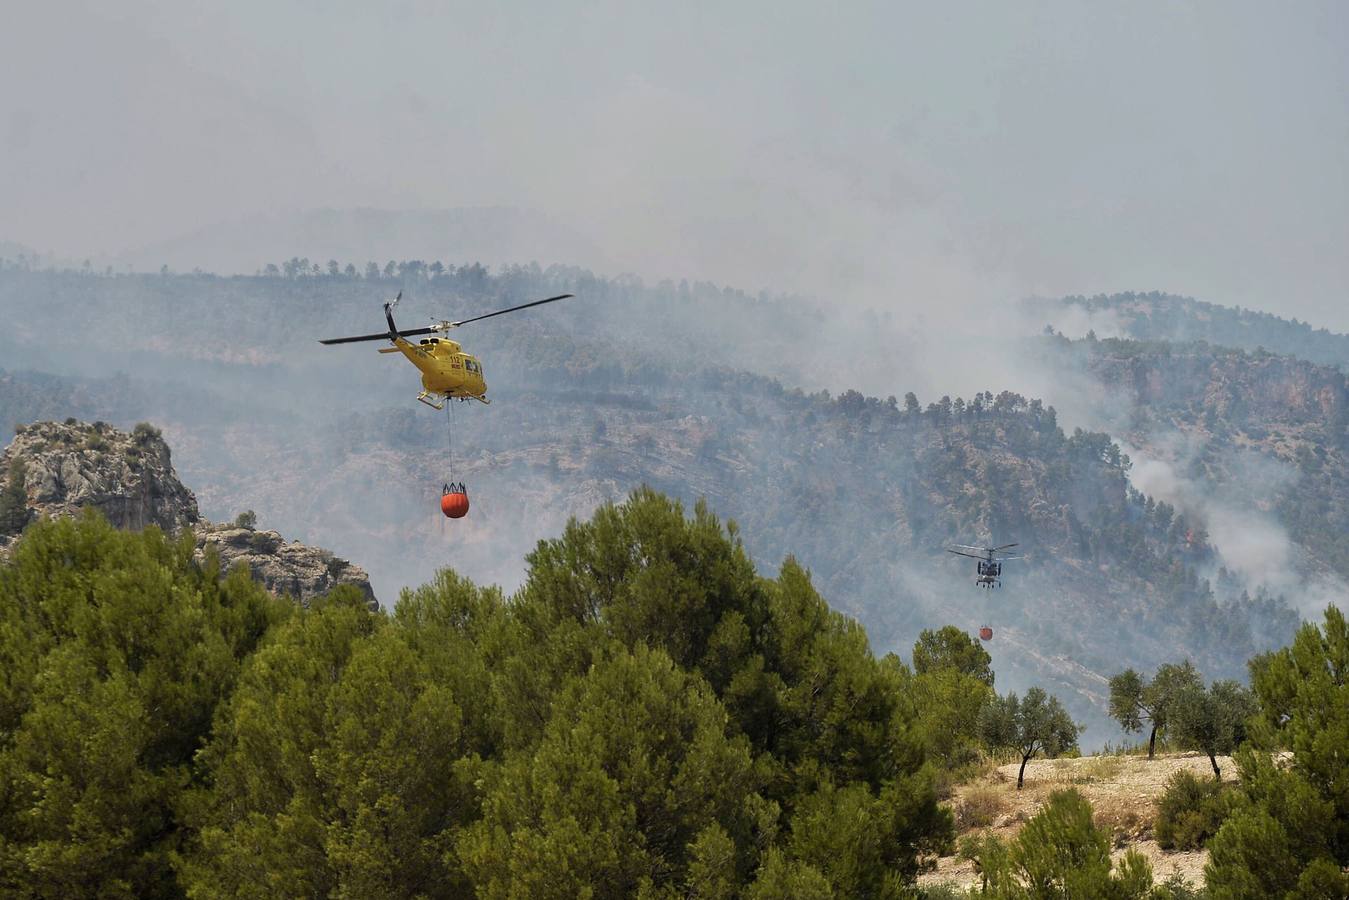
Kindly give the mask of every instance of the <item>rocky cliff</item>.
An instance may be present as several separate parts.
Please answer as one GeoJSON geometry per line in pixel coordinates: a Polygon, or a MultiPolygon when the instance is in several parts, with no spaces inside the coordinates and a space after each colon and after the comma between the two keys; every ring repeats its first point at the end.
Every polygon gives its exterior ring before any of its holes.
{"type": "Polygon", "coordinates": [[[1247,353],[1202,345],[1173,345],[1159,348],[1133,341],[1111,340],[1081,343],[1088,351],[1088,369],[1102,384],[1125,390],[1134,405],[1155,414],[1189,414],[1199,417],[1225,419],[1238,426],[1257,422],[1265,429],[1276,425],[1314,428],[1323,439],[1334,444],[1344,443],[1349,422],[1349,379],[1340,369],[1291,357],[1262,353],[1247,353]]]}
{"type": "Polygon", "coordinates": [[[20,428],[12,444],[0,456],[0,465],[7,474],[15,464],[22,467],[28,505],[37,515],[68,516],[86,508],[96,509],[118,528],[135,530],[154,525],[172,533],[200,522],[195,496],[175,477],[169,449],[156,429],[141,424],[131,433],[121,432],[99,421],[91,425],[68,419],[65,424],[42,422],[20,428]]]}
{"type": "Polygon", "coordinates": [[[219,555],[223,570],[241,563],[270,590],[304,602],[339,585],[352,585],[376,602],[365,570],[322,549],[283,539],[276,531],[255,530],[250,523],[216,525],[201,517],[194,494],[176,477],[169,448],[158,430],[143,422],[128,434],[102,422],[88,424],[68,418],[65,423],[41,422],[18,428],[14,441],[0,453],[0,478],[4,479],[0,499],[0,557],[4,554],[27,522],[42,516],[71,516],[85,509],[95,509],[119,529],[139,529],[154,525],[171,534],[190,529],[196,537],[199,559],[214,551],[219,555]]]}

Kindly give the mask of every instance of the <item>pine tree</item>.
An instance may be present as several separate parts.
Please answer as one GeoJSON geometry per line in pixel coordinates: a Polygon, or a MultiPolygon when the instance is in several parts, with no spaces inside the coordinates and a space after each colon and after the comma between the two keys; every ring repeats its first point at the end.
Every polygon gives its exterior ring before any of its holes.
{"type": "Polygon", "coordinates": [[[962,630],[952,625],[947,625],[935,632],[929,629],[923,630],[913,648],[913,664],[915,673],[921,675],[941,669],[950,669],[975,678],[992,688],[994,676],[991,666],[991,655],[962,630]]]}
{"type": "Polygon", "coordinates": [[[270,597],[241,570],[220,581],[215,563],[195,564],[191,536],[169,541],[156,528],[140,533],[120,532],[92,512],[78,520],[47,520],[28,529],[0,576],[0,791],[0,892],[13,896],[122,897],[177,896],[171,861],[183,837],[178,805],[197,776],[192,764],[217,707],[236,682],[242,660],[288,607],[270,597]]]}
{"type": "Polygon", "coordinates": [[[726,734],[726,713],[704,682],[679,670],[663,650],[639,647],[632,653],[623,650],[565,686],[537,750],[513,754],[484,770],[483,818],[467,829],[457,851],[483,897],[533,896],[634,895],[643,881],[681,883],[692,877],[690,848],[715,822],[736,845],[736,870],[747,872],[759,799],[748,741],[726,734]]]}
{"type": "Polygon", "coordinates": [[[340,590],[296,613],[249,662],[202,758],[212,774],[210,787],[196,793],[188,807],[200,840],[181,868],[188,890],[233,896],[305,896],[456,897],[468,889],[453,860],[449,829],[467,807],[470,790],[455,777],[454,762],[462,757],[461,709],[431,661],[415,651],[403,630],[390,627],[383,615],[371,613],[358,593],[340,590]]]}
{"type": "Polygon", "coordinates": [[[1241,782],[1237,807],[1210,842],[1210,860],[1205,871],[1211,895],[1218,900],[1273,896],[1349,897],[1349,784],[1349,769],[1343,758],[1349,742],[1349,627],[1343,613],[1333,605],[1326,610],[1324,625],[1304,624],[1290,646],[1252,661],[1252,685],[1261,705],[1259,715],[1252,720],[1252,744],[1238,754],[1241,782]],[[1287,763],[1276,760],[1272,752],[1281,747],[1292,752],[1287,763]]]}

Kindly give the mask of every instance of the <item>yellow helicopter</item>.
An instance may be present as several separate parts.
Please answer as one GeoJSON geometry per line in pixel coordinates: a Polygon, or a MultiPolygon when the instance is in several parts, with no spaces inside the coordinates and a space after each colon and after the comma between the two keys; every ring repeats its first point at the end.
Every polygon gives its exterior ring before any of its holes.
{"type": "Polygon", "coordinates": [[[399,331],[394,322],[392,311],[401,298],[401,290],[395,300],[383,303],[388,332],[321,340],[321,344],[330,345],[389,339],[395,346],[379,349],[380,353],[401,353],[421,371],[422,390],[416,399],[438,410],[442,410],[449,399],[476,399],[486,404],[486,385],[482,367],[478,359],[462,351],[459,343],[444,337],[421,338],[416,344],[405,338],[443,333],[469,323],[569,298],[575,295],[564,294],[458,321],[440,321],[428,327],[399,331]]]}

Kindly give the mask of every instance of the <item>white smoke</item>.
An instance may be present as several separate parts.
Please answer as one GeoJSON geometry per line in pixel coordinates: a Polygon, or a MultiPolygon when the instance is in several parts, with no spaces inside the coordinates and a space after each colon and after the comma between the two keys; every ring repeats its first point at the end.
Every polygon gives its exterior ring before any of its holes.
{"type": "Polygon", "coordinates": [[[1220,461],[1232,474],[1221,491],[1184,472],[1192,468],[1206,450],[1203,439],[1176,434],[1155,443],[1171,458],[1165,458],[1135,446],[1120,443],[1134,462],[1129,478],[1135,488],[1156,499],[1167,502],[1203,527],[1226,570],[1239,576],[1252,591],[1261,587],[1273,594],[1280,595],[1305,618],[1316,618],[1331,600],[1342,600],[1349,588],[1336,574],[1317,569],[1270,510],[1279,494],[1301,475],[1290,465],[1251,452],[1227,451],[1220,461]]]}

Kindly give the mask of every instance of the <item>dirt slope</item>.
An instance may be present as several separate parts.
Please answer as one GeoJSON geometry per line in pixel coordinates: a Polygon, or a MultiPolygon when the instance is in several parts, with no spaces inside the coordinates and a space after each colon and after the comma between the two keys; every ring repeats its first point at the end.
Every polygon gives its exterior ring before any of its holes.
{"type": "MultiPolygon", "coordinates": [[[[961,837],[973,833],[992,833],[1006,840],[1015,836],[1025,822],[1039,811],[1052,791],[1074,787],[1093,805],[1097,824],[1112,830],[1116,857],[1133,847],[1151,861],[1155,880],[1162,881],[1177,872],[1194,885],[1202,884],[1207,851],[1164,852],[1152,837],[1157,802],[1172,774],[1185,768],[1200,777],[1213,776],[1207,756],[1198,753],[1160,754],[1151,762],[1144,756],[1094,756],[1075,759],[1034,760],[1027,765],[1023,790],[1016,791],[1018,763],[1001,766],[987,776],[957,788],[952,803],[961,837]]],[[[963,887],[976,886],[979,881],[971,863],[953,856],[940,859],[937,870],[920,878],[922,884],[951,884],[963,887]]],[[[1217,757],[1225,782],[1236,779],[1236,768],[1229,757],[1217,757]]]]}

